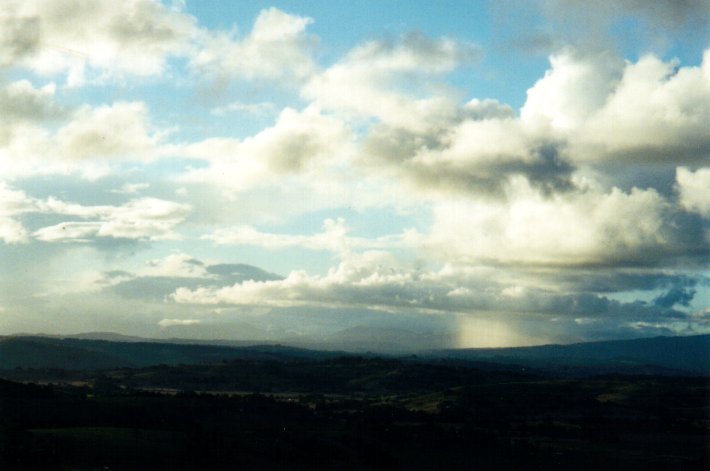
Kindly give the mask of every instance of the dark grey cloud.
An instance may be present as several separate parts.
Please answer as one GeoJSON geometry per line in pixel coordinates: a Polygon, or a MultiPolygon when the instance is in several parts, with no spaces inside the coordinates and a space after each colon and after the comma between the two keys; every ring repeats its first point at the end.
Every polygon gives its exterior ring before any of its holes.
{"type": "Polygon", "coordinates": [[[283,279],[283,276],[268,272],[258,267],[245,264],[226,264],[220,264],[210,265],[206,267],[206,271],[211,274],[217,275],[221,280],[228,280],[234,283],[247,280],[262,281],[276,280],[283,279]]]}
{"type": "Polygon", "coordinates": [[[271,273],[254,266],[245,264],[225,264],[205,265],[202,261],[195,259],[187,259],[184,263],[199,266],[204,266],[206,273],[213,276],[199,277],[144,276],[139,276],[123,271],[113,271],[105,272],[104,276],[109,279],[123,277],[128,277],[129,279],[118,282],[107,289],[122,297],[156,301],[162,301],[178,288],[183,287],[194,289],[201,287],[217,287],[250,281],[263,281],[278,280],[284,278],[276,274],[271,273]]]}
{"type": "Polygon", "coordinates": [[[534,272],[529,275],[539,279],[550,278],[552,282],[567,289],[579,292],[610,293],[622,291],[641,290],[645,291],[656,290],[668,290],[676,287],[691,288],[706,280],[698,275],[690,275],[679,273],[660,272],[652,270],[645,270],[628,272],[615,270],[570,270],[561,276],[557,273],[551,275],[546,273],[534,272]]]}
{"type": "Polygon", "coordinates": [[[4,66],[11,65],[35,53],[39,46],[41,33],[40,20],[38,17],[23,17],[14,15],[12,11],[4,14],[0,13],[0,66],[4,66]]]}
{"type": "Polygon", "coordinates": [[[174,290],[176,286],[190,286],[195,289],[204,283],[204,279],[196,278],[158,277],[138,277],[123,281],[111,287],[111,291],[122,297],[127,298],[157,301],[161,301],[174,290]]]}
{"type": "Polygon", "coordinates": [[[128,44],[140,47],[149,44],[154,47],[161,45],[170,47],[184,38],[189,27],[187,25],[191,23],[190,18],[186,16],[180,17],[181,23],[168,21],[169,15],[165,14],[162,8],[150,2],[137,3],[132,9],[126,9],[123,16],[115,16],[107,26],[107,30],[112,36],[124,45],[128,44]]]}
{"type": "Polygon", "coordinates": [[[654,305],[664,308],[672,308],[673,306],[678,305],[688,307],[695,295],[697,290],[690,288],[675,287],[654,299],[654,305]]]}
{"type": "MultiPolygon", "coordinates": [[[[421,188],[452,193],[476,195],[502,196],[509,179],[515,176],[523,176],[536,188],[547,194],[569,191],[574,188],[571,178],[575,168],[564,156],[564,147],[561,143],[550,141],[532,143],[519,155],[502,154],[481,159],[474,158],[460,162],[442,159],[423,162],[417,157],[424,153],[434,155],[447,152],[451,144],[446,142],[447,130],[443,129],[436,132],[422,134],[403,129],[397,129],[382,125],[373,127],[363,144],[365,164],[379,167],[383,164],[421,188]]],[[[471,149],[472,155],[477,150],[471,149]]]]}
{"type": "Polygon", "coordinates": [[[267,307],[298,307],[321,306],[332,307],[336,311],[342,309],[369,309],[396,312],[505,313],[505,315],[538,315],[547,317],[590,318],[596,319],[613,318],[621,322],[666,322],[687,319],[689,315],[673,308],[673,304],[663,305],[641,301],[623,302],[599,294],[582,292],[565,294],[530,288],[511,293],[509,289],[490,280],[439,279],[431,274],[405,273],[379,266],[373,271],[361,269],[357,272],[349,271],[340,267],[339,271],[331,273],[326,278],[310,277],[305,275],[291,276],[281,281],[244,284],[240,281],[233,285],[202,282],[201,286],[207,289],[190,292],[192,282],[186,282],[169,298],[178,302],[195,305],[267,307]]]}
{"type": "Polygon", "coordinates": [[[651,51],[666,52],[674,43],[682,47],[688,38],[700,43],[710,40],[710,1],[706,0],[541,0],[526,2],[511,0],[501,0],[493,3],[492,8],[501,42],[501,53],[510,53],[511,49],[530,54],[549,54],[571,45],[586,51],[615,50],[622,44],[636,47],[639,54],[651,51]]]}
{"type": "Polygon", "coordinates": [[[275,171],[286,173],[297,172],[303,170],[321,150],[321,142],[311,133],[304,132],[300,133],[291,133],[282,137],[277,143],[277,148],[273,150],[272,156],[270,160],[270,164],[275,171]]]}
{"type": "Polygon", "coordinates": [[[544,0],[546,10],[555,15],[563,15],[571,13],[594,18],[598,21],[604,20],[611,21],[628,16],[640,17],[649,22],[651,27],[675,30],[689,24],[695,26],[706,25],[710,20],[710,0],[618,0],[611,2],[604,0],[544,0]]]}
{"type": "Polygon", "coordinates": [[[0,123],[4,122],[15,123],[18,121],[27,121],[36,122],[57,119],[66,115],[67,111],[62,107],[53,102],[51,94],[32,88],[29,82],[18,82],[0,89],[0,123]]]}
{"type": "Polygon", "coordinates": [[[112,270],[104,272],[103,271],[103,276],[108,279],[112,279],[132,276],[131,273],[123,270],[112,270]]]}
{"type": "Polygon", "coordinates": [[[687,319],[687,314],[683,312],[673,309],[669,306],[659,306],[641,301],[625,302],[616,301],[605,297],[593,294],[580,294],[582,295],[569,296],[563,297],[564,301],[568,302],[571,313],[577,312],[584,314],[614,317],[630,322],[635,320],[640,321],[663,321],[675,319],[687,319]]]}
{"type": "Polygon", "coordinates": [[[380,38],[380,40],[367,43],[369,47],[357,50],[350,55],[350,59],[359,59],[384,58],[405,52],[415,54],[419,60],[421,66],[410,69],[415,73],[422,71],[437,71],[450,69],[453,63],[468,63],[480,58],[482,54],[481,48],[471,43],[456,43],[456,47],[451,47],[454,43],[448,44],[446,39],[433,39],[418,31],[411,31],[395,38],[389,37],[380,38]]]}
{"type": "Polygon", "coordinates": [[[589,318],[597,320],[610,319],[625,323],[634,322],[662,322],[687,319],[688,315],[669,306],[662,306],[642,301],[623,302],[593,293],[583,293],[559,295],[537,291],[520,298],[504,300],[499,307],[512,312],[538,312],[542,314],[563,316],[573,318],[589,318]]]}

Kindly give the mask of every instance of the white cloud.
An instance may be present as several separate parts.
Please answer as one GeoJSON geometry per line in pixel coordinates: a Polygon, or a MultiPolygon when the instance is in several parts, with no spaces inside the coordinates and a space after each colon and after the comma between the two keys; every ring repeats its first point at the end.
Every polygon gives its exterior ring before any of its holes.
{"type": "Polygon", "coordinates": [[[335,306],[343,306],[352,304],[377,308],[391,303],[383,300],[390,285],[403,286],[404,282],[412,280],[412,275],[397,271],[395,267],[397,263],[392,256],[383,252],[367,252],[363,254],[346,257],[338,267],[331,269],[326,276],[310,276],[302,271],[291,272],[284,280],[258,281],[245,281],[229,287],[217,288],[177,289],[171,298],[179,303],[210,304],[260,305],[282,307],[313,304],[335,306]],[[374,297],[379,288],[380,293],[374,297]]]}
{"type": "Polygon", "coordinates": [[[123,194],[136,194],[145,189],[150,187],[150,183],[125,183],[119,188],[111,191],[112,193],[123,194]]]}
{"type": "MultiPolygon", "coordinates": [[[[208,265],[178,251],[177,244],[149,244],[167,257],[146,261],[131,253],[130,271],[98,278],[102,261],[83,259],[72,265],[88,275],[67,275],[59,294],[81,289],[157,305],[170,293],[182,303],[253,306],[261,309],[322,306],[361,311],[464,313],[474,319],[461,324],[469,341],[481,330],[499,342],[523,340],[502,328],[513,316],[570,314],[569,324],[602,329],[610,324],[593,316],[617,314],[643,325],[645,314],[680,315],[591,295],[628,289],[663,290],[676,281],[694,287],[708,258],[710,122],[710,50],[695,68],[649,55],[627,63],[609,54],[564,48],[551,56],[549,70],[532,85],[520,111],[493,99],[467,98],[446,83],[446,75],[480,55],[476,45],[447,38],[429,38],[417,33],[361,43],[341,57],[332,57],[330,45],[321,51],[309,29],[313,20],[273,8],[261,11],[249,32],[202,30],[181,2],[84,0],[8,0],[0,13],[0,64],[12,79],[0,86],[0,181],[53,196],[36,198],[0,182],[0,239],[6,244],[37,241],[73,243],[42,248],[51,254],[96,253],[90,242],[112,247],[126,242],[177,239],[188,217],[191,234],[203,234],[202,248],[224,258],[246,252],[207,244],[331,252],[342,262],[322,276],[293,271],[286,279],[249,267],[228,263],[208,265]],[[335,218],[300,234],[271,232],[263,227],[302,227],[327,208],[355,208],[364,224],[379,224],[382,214],[404,212],[417,228],[381,237],[360,237],[352,234],[344,220],[335,218]],[[160,102],[193,103],[217,88],[225,95],[194,113],[163,106],[160,102]],[[274,124],[245,138],[240,135],[273,115],[274,124]],[[143,196],[148,185],[154,195],[173,195],[185,204],[143,196]],[[150,93],[148,101],[95,102],[99,96],[138,101],[143,93],[150,93]],[[80,205],[59,197],[78,191],[84,196],[80,205]],[[162,131],[152,123],[177,122],[177,127],[162,131]],[[100,195],[118,203],[98,205],[91,197],[100,195]],[[73,89],[67,85],[91,84],[93,88],[73,89]],[[404,263],[392,254],[419,259],[404,263]],[[320,52],[329,63],[315,61],[320,52]]],[[[150,328],[195,323],[191,309],[206,311],[212,306],[173,305],[177,312],[152,310],[150,328]]],[[[34,249],[30,246],[4,247],[13,254],[34,249]]],[[[648,12],[636,0],[622,3],[648,12]]],[[[490,77],[475,77],[472,86],[489,81],[490,77]]],[[[398,219],[381,224],[383,228],[396,226],[398,219]]],[[[309,252],[320,261],[331,255],[309,252]]]]}
{"type": "Polygon", "coordinates": [[[19,80],[9,84],[4,88],[0,89],[0,125],[6,129],[21,122],[35,122],[58,117],[63,111],[52,101],[56,91],[55,83],[50,83],[36,89],[29,80],[19,80]]]}
{"type": "Polygon", "coordinates": [[[87,219],[94,218],[99,220],[87,221],[69,221],[42,228],[32,233],[35,238],[47,242],[70,241],[85,241],[90,238],[99,237],[121,238],[139,240],[163,240],[180,238],[173,228],[185,220],[191,209],[190,206],[169,201],[152,198],[141,198],[132,200],[120,206],[84,206],[51,199],[41,205],[42,209],[46,212],[82,217],[87,219]]]}
{"type": "MultiPolygon", "coordinates": [[[[664,62],[649,54],[635,63],[625,63],[608,53],[589,54],[567,49],[550,57],[551,69],[528,90],[527,99],[517,119],[510,108],[496,102],[473,100],[463,106],[445,105],[446,117],[433,110],[418,113],[411,109],[415,98],[398,95],[401,100],[391,118],[369,128],[362,145],[362,161],[372,172],[387,173],[388,177],[414,183],[415,188],[447,193],[490,194],[502,195],[505,185],[513,178],[523,176],[535,186],[554,193],[569,190],[586,179],[582,186],[629,187],[628,172],[618,172],[618,166],[634,167],[636,173],[665,171],[669,180],[671,168],[658,167],[658,163],[698,165],[710,156],[710,137],[706,124],[710,119],[710,51],[706,51],[702,65],[681,67],[673,62],[664,62]]],[[[339,94],[348,98],[353,94],[339,94]]],[[[361,102],[377,101],[373,98],[361,102]]]]}
{"type": "Polygon", "coordinates": [[[469,272],[445,268],[435,273],[413,269],[384,252],[368,252],[356,256],[347,257],[324,276],[309,275],[302,271],[293,271],[285,279],[266,281],[241,281],[231,286],[217,287],[178,288],[169,298],[179,304],[273,308],[277,311],[282,308],[311,307],[334,309],[362,309],[398,313],[465,315],[468,328],[462,333],[464,344],[484,340],[471,330],[474,326],[496,328],[496,332],[515,343],[532,340],[549,339],[560,333],[544,328],[552,322],[568,325],[560,330],[576,328],[575,319],[584,318],[596,319],[595,328],[618,328],[631,322],[653,321],[661,324],[686,321],[690,315],[679,311],[641,302],[623,303],[602,296],[585,293],[561,293],[532,287],[500,284],[485,271],[469,272]],[[517,329],[534,318],[537,330],[517,329]]]}
{"type": "MultiPolygon", "coordinates": [[[[707,0],[685,0],[680,2],[675,0],[658,0],[651,2],[644,0],[621,0],[611,3],[601,0],[544,0],[543,4],[544,10],[555,16],[559,15],[565,21],[570,21],[572,14],[576,15],[575,20],[588,23],[603,22],[611,23],[625,16],[631,16],[647,20],[652,28],[656,29],[663,28],[673,31],[688,23],[698,26],[706,26],[710,19],[710,5],[707,0]]],[[[578,22],[573,22],[574,26],[579,26],[578,22]]]]}
{"type": "Polygon", "coordinates": [[[637,62],[622,63],[606,54],[586,55],[570,49],[550,57],[551,69],[528,92],[528,98],[521,111],[521,122],[530,130],[568,141],[566,156],[575,162],[592,163],[620,162],[630,164],[657,162],[691,163],[704,161],[710,153],[710,136],[705,126],[710,118],[710,50],[705,52],[701,65],[680,67],[677,61],[665,62],[653,55],[642,56],[637,62]]]}
{"type": "MultiPolygon", "coordinates": [[[[143,161],[161,156],[161,142],[166,133],[153,129],[149,122],[147,106],[141,102],[120,102],[96,107],[84,106],[71,113],[63,112],[61,122],[48,126],[41,125],[44,119],[41,113],[34,114],[30,108],[39,106],[38,99],[49,100],[53,92],[45,87],[30,93],[26,90],[24,102],[29,109],[26,120],[13,120],[3,133],[2,118],[0,124],[0,174],[11,178],[44,174],[79,174],[86,178],[93,179],[111,173],[112,164],[128,161],[143,161]]],[[[49,101],[41,106],[49,112],[58,108],[49,101]]],[[[0,112],[3,104],[0,98],[0,112]]],[[[21,87],[27,90],[28,84],[21,87]]]]}
{"type": "Polygon", "coordinates": [[[4,182],[0,180],[0,239],[9,244],[28,242],[28,230],[14,217],[22,214],[35,211],[36,205],[35,200],[27,196],[24,192],[12,189],[4,182]]]}
{"type": "Polygon", "coordinates": [[[242,112],[251,115],[255,115],[255,116],[271,114],[276,111],[275,103],[269,102],[247,103],[237,102],[239,101],[220,106],[211,110],[212,114],[219,116],[223,116],[229,113],[236,112],[242,112]]]}
{"type": "Polygon", "coordinates": [[[189,67],[199,74],[220,78],[273,79],[302,81],[313,73],[316,66],[311,56],[318,39],[306,33],[306,29],[313,19],[289,14],[275,8],[261,10],[248,35],[241,39],[233,32],[213,31],[199,27],[195,18],[184,12],[184,8],[166,5],[157,0],[129,0],[119,3],[106,0],[96,0],[88,3],[81,0],[8,0],[0,13],[0,64],[26,68],[45,76],[64,75],[70,87],[124,80],[133,77],[159,76],[168,70],[171,58],[186,58],[189,67]]]}
{"type": "Polygon", "coordinates": [[[347,235],[351,231],[342,217],[337,219],[326,219],[323,223],[323,232],[311,235],[266,233],[258,230],[251,226],[242,226],[220,229],[201,238],[211,240],[220,245],[249,245],[274,250],[297,247],[304,249],[320,251],[328,251],[344,255],[354,250],[366,250],[402,248],[408,245],[408,238],[413,232],[408,231],[401,235],[382,236],[375,238],[364,238],[347,235]]]}
{"type": "Polygon", "coordinates": [[[35,126],[41,123],[50,123],[57,120],[66,114],[64,110],[54,102],[56,87],[52,82],[36,89],[29,80],[18,80],[0,88],[0,163],[0,172],[4,174],[13,173],[9,169],[23,163],[28,157],[27,152],[31,146],[43,141],[45,137],[40,128],[35,126]]]}
{"type": "Polygon", "coordinates": [[[223,32],[213,33],[203,32],[200,40],[202,44],[199,52],[191,58],[190,66],[201,73],[221,77],[255,79],[263,78],[300,81],[311,75],[316,67],[310,55],[316,39],[306,33],[306,29],[313,19],[288,14],[275,8],[269,8],[260,12],[250,33],[240,41],[234,33],[223,32]]]}
{"type": "Polygon", "coordinates": [[[386,123],[409,129],[420,130],[431,128],[451,120],[456,111],[452,97],[442,94],[421,97],[400,92],[402,83],[413,76],[439,75],[452,70],[461,63],[472,60],[478,52],[475,46],[445,38],[436,40],[417,34],[411,34],[403,37],[395,43],[384,41],[372,41],[353,49],[345,58],[313,78],[303,89],[302,94],[320,107],[368,119],[374,117],[386,123]]]}
{"type": "Polygon", "coordinates": [[[101,158],[106,157],[120,157],[136,160],[150,153],[156,147],[158,136],[149,134],[147,119],[147,108],[143,103],[137,102],[130,103],[118,102],[108,106],[101,106],[97,108],[81,108],[74,116],[71,122],[59,129],[55,137],[56,142],[60,156],[69,159],[101,158]]]}
{"type": "Polygon", "coordinates": [[[27,196],[25,192],[13,189],[8,186],[6,182],[0,181],[0,215],[5,216],[11,216],[32,211],[35,207],[35,200],[27,196]]]}
{"type": "Polygon", "coordinates": [[[8,217],[0,216],[0,239],[9,244],[28,242],[28,231],[20,222],[15,219],[8,217]]]}
{"type": "Polygon", "coordinates": [[[323,222],[323,233],[312,235],[280,234],[266,233],[257,230],[251,226],[242,226],[220,229],[211,234],[201,238],[211,240],[220,245],[248,245],[262,247],[269,249],[280,249],[296,247],[312,250],[326,250],[334,252],[344,252],[347,247],[347,235],[348,229],[343,218],[337,220],[327,219],[323,222]]]}
{"type": "Polygon", "coordinates": [[[96,236],[103,224],[99,222],[64,222],[59,224],[42,228],[34,232],[33,235],[36,239],[48,242],[68,241],[77,242],[86,242],[90,241],[92,237],[96,236]]]}
{"type": "Polygon", "coordinates": [[[671,205],[654,190],[633,189],[629,194],[616,189],[606,193],[590,190],[546,197],[534,190],[523,179],[516,179],[508,189],[506,200],[472,199],[466,201],[444,202],[434,207],[434,221],[431,232],[422,239],[422,245],[444,260],[462,263],[516,266],[540,265],[576,267],[594,265],[646,264],[674,253],[679,249],[676,238],[680,237],[669,223],[671,205]]]}
{"type": "Polygon", "coordinates": [[[681,206],[688,211],[695,212],[706,218],[710,218],[710,167],[699,168],[694,172],[684,167],[678,167],[676,170],[676,179],[680,202],[681,206]]]}
{"type": "Polygon", "coordinates": [[[81,85],[88,79],[93,80],[126,74],[139,76],[158,75],[164,71],[167,59],[172,56],[186,54],[188,40],[196,31],[194,18],[166,7],[157,0],[130,0],[118,3],[107,0],[96,0],[88,3],[80,0],[10,0],[3,7],[0,23],[4,25],[0,49],[7,51],[1,58],[5,64],[25,66],[38,73],[47,75],[66,74],[69,85],[81,85]]]}
{"type": "Polygon", "coordinates": [[[176,319],[164,318],[157,323],[161,328],[165,328],[175,326],[187,326],[196,325],[201,323],[201,321],[196,319],[176,319]]]}
{"type": "Polygon", "coordinates": [[[580,132],[581,146],[589,146],[590,150],[580,149],[581,156],[594,159],[603,158],[646,162],[655,161],[681,163],[704,162],[710,154],[710,136],[706,124],[710,119],[710,50],[705,52],[701,67],[680,67],[675,63],[662,61],[651,55],[642,57],[637,63],[626,65],[620,81],[601,109],[592,116],[580,132]]]}
{"type": "Polygon", "coordinates": [[[40,34],[40,18],[20,14],[17,10],[20,2],[6,2],[0,16],[0,65],[4,66],[11,65],[20,60],[36,52],[39,46],[40,34]]]}
{"type": "Polygon", "coordinates": [[[569,49],[550,57],[550,68],[542,79],[538,80],[527,92],[527,99],[520,112],[521,120],[530,128],[550,128],[554,131],[564,132],[576,129],[604,105],[608,95],[612,92],[620,75],[620,70],[623,65],[620,60],[608,53],[584,56],[571,49],[569,49]]]}
{"type": "Polygon", "coordinates": [[[137,276],[156,277],[185,278],[207,278],[210,276],[204,263],[184,253],[175,253],[168,256],[162,259],[150,260],[146,262],[146,266],[137,272],[137,276]]]}
{"type": "MultiPolygon", "coordinates": [[[[227,193],[243,191],[257,187],[273,185],[277,178],[294,174],[316,174],[321,176],[331,168],[342,165],[352,139],[348,129],[338,119],[321,113],[317,108],[309,107],[302,111],[286,108],[281,112],[275,125],[243,140],[220,138],[210,139],[179,148],[175,152],[187,157],[203,159],[209,161],[210,167],[192,170],[184,179],[188,181],[206,182],[218,186],[227,193]]],[[[309,180],[306,185],[317,183],[309,180]]]]}

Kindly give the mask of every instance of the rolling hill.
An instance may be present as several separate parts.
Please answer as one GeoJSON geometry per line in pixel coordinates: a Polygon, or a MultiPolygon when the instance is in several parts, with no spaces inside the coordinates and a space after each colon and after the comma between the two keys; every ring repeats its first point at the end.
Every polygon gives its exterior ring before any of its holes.
{"type": "MultiPolygon", "coordinates": [[[[566,345],[548,345],[531,347],[435,350],[418,354],[418,360],[424,362],[455,363],[478,367],[510,369],[512,364],[541,372],[571,376],[588,376],[598,374],[620,373],[625,374],[710,375],[710,334],[681,337],[663,337],[583,343],[566,345]]],[[[212,345],[203,341],[191,343],[187,341],[171,342],[132,338],[128,341],[100,340],[83,336],[69,338],[30,336],[12,336],[0,338],[0,369],[31,368],[55,368],[71,370],[90,370],[126,367],[137,368],[155,365],[207,364],[237,359],[287,361],[304,360],[320,360],[346,355],[344,351],[316,350],[279,345],[212,345]]],[[[113,338],[102,333],[102,338],[113,338]]]]}
{"type": "Polygon", "coordinates": [[[529,347],[469,349],[452,349],[429,352],[426,357],[451,360],[480,361],[517,364],[549,371],[589,374],[608,373],[698,374],[703,375],[710,375],[710,335],[697,335],[693,336],[661,337],[581,343],[565,345],[548,345],[529,347]]]}

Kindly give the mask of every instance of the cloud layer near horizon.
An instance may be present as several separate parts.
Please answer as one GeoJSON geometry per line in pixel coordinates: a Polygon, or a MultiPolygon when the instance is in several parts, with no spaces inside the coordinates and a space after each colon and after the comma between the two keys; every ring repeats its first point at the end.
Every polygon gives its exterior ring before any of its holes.
{"type": "MultiPolygon", "coordinates": [[[[495,326],[506,331],[503,342],[522,343],[709,331],[710,197],[710,48],[693,65],[647,51],[629,60],[610,48],[590,48],[561,34],[549,51],[545,73],[524,77],[525,101],[517,107],[490,96],[477,96],[449,78],[480,64],[491,51],[475,40],[410,32],[357,42],[338,57],[322,60],[323,39],[310,31],[319,19],[271,8],[260,11],[248,31],[209,29],[182,7],[149,0],[122,2],[10,2],[0,17],[0,249],[10,262],[0,277],[0,332],[102,330],[151,335],[174,329],[202,336],[238,335],[239,328],[209,331],[209,326],[242,326],[242,333],[262,338],[317,337],[356,325],[391,325],[423,334],[456,332],[457,326],[495,326]],[[240,89],[253,90],[252,102],[240,89]]],[[[597,20],[604,26],[623,13],[647,22],[651,14],[640,2],[625,2],[597,20]]],[[[658,26],[670,31],[697,28],[690,15],[679,15],[658,26]]],[[[541,2],[544,15],[554,4],[573,13],[582,7],[573,2],[541,2]]],[[[458,341],[480,343],[486,336],[468,334],[458,341]]],[[[693,8],[708,13],[701,1],[693,8]]]]}

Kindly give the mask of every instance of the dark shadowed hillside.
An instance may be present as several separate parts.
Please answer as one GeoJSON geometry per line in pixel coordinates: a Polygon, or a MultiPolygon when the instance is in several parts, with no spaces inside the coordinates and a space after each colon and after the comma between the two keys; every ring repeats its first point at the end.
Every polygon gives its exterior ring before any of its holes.
{"type": "MultiPolygon", "coordinates": [[[[474,469],[497,470],[708,470],[708,377],[622,376],[569,379],[479,370],[405,360],[353,356],[322,360],[283,361],[267,360],[237,360],[206,365],[159,366],[86,372],[81,380],[53,381],[51,385],[41,386],[0,380],[0,470],[114,470],[132,471],[219,470],[249,469],[264,470],[467,470],[474,469]]],[[[19,376],[29,370],[11,371],[19,376]]]]}
{"type": "MultiPolygon", "coordinates": [[[[628,374],[710,374],[710,335],[668,337],[515,348],[439,350],[418,356],[420,360],[435,362],[453,362],[488,369],[511,369],[511,364],[537,371],[576,376],[617,373],[628,374]]],[[[204,364],[238,359],[287,361],[327,359],[342,356],[345,352],[312,350],[279,345],[233,346],[183,342],[179,343],[144,341],[113,341],[77,338],[35,337],[0,337],[0,369],[29,368],[57,368],[71,370],[84,370],[127,367],[145,367],[153,365],[204,364]]]]}
{"type": "Polygon", "coordinates": [[[267,359],[287,359],[327,357],[337,355],[336,353],[314,351],[275,345],[241,347],[153,342],[116,342],[70,338],[36,337],[7,337],[0,339],[0,369],[27,368],[56,368],[77,370],[125,367],[140,367],[163,364],[169,365],[206,363],[238,358],[267,359]]]}
{"type": "Polygon", "coordinates": [[[677,374],[679,373],[710,374],[710,335],[699,335],[680,337],[662,337],[582,343],[567,345],[549,345],[529,347],[446,350],[431,352],[430,357],[476,361],[486,361],[526,365],[534,368],[555,369],[562,371],[588,373],[609,373],[618,372],[629,373],[640,372],[677,374]]]}

